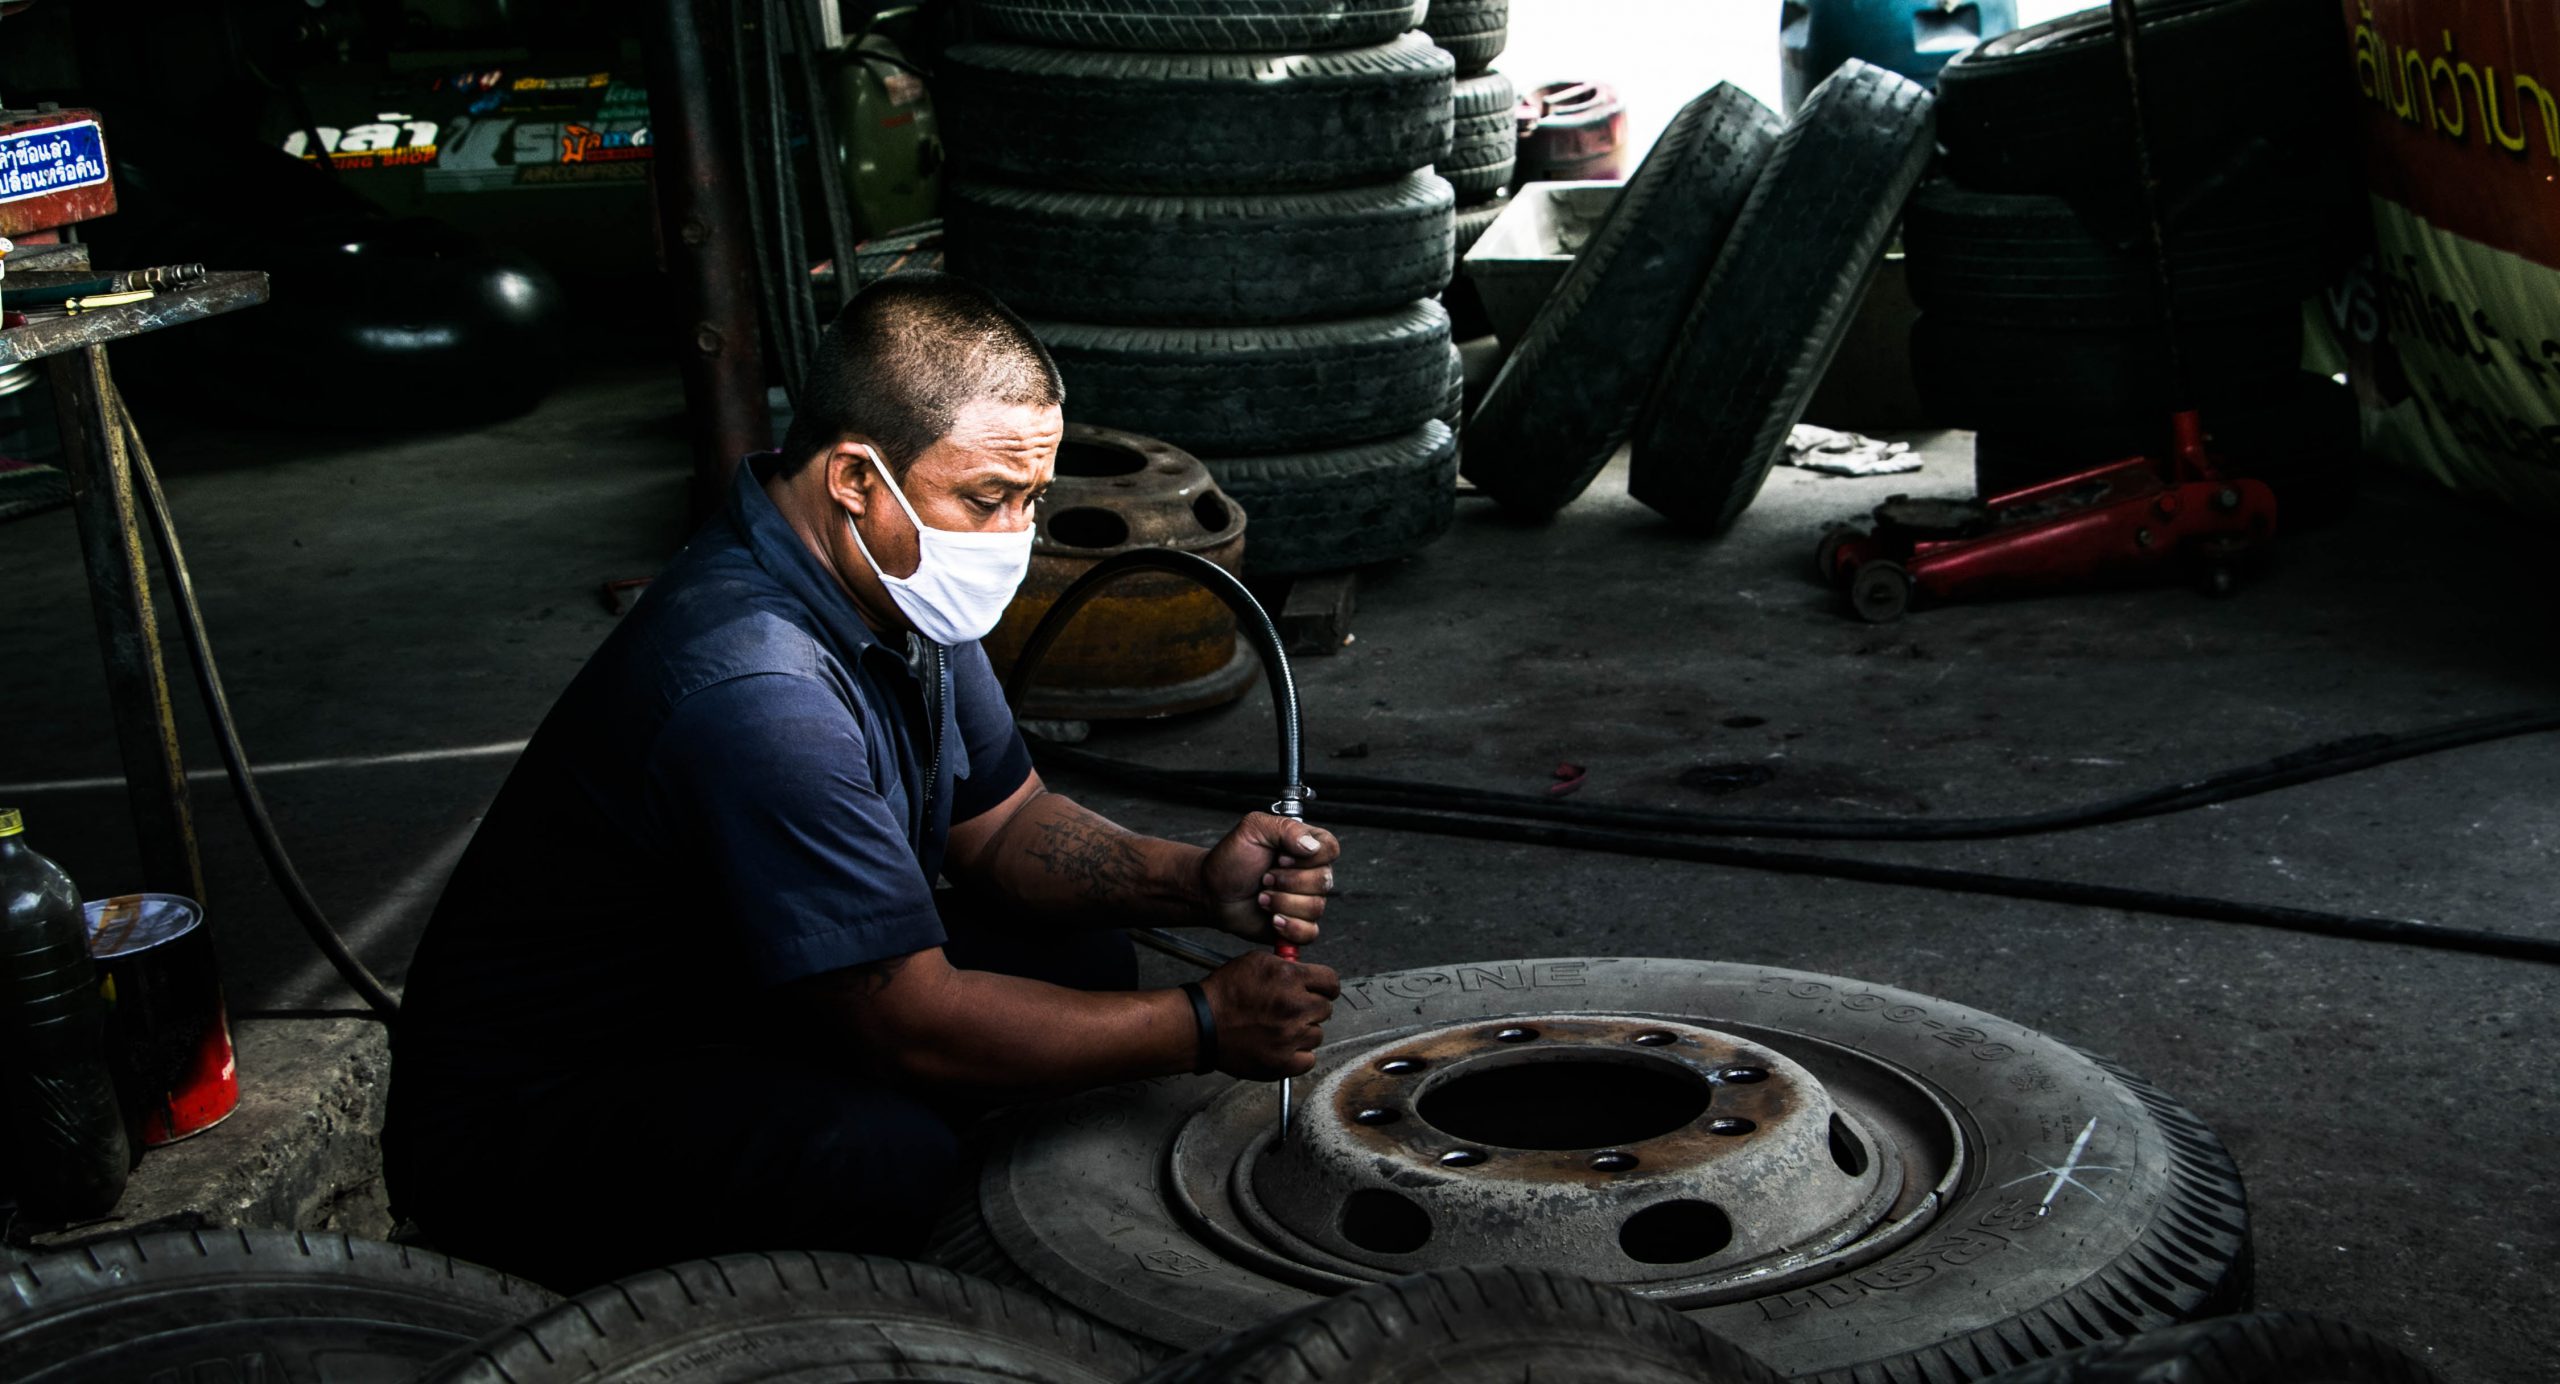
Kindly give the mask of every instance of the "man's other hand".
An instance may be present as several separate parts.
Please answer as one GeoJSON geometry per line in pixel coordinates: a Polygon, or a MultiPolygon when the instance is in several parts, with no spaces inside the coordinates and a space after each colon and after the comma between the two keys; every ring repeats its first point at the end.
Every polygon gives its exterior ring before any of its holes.
{"type": "Polygon", "coordinates": [[[1321,828],[1275,814],[1252,812],[1201,858],[1202,890],[1214,908],[1216,925],[1232,935],[1267,944],[1282,942],[1303,946],[1315,941],[1328,898],[1334,891],[1334,863],[1340,855],[1339,841],[1321,828]]]}
{"type": "Polygon", "coordinates": [[[1322,1040],[1322,1024],[1329,1018],[1341,988],[1335,971],[1319,964],[1284,961],[1271,952],[1254,951],[1225,964],[1202,981],[1217,1029],[1219,1070],[1246,1079],[1272,1080],[1304,1073],[1314,1065],[1313,1050],[1322,1040]]]}

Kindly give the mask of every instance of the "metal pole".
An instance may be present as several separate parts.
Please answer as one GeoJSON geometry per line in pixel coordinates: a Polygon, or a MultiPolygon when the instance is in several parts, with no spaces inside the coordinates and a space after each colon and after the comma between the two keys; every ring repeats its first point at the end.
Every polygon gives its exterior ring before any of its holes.
{"type": "Polygon", "coordinates": [[[656,0],[644,7],[653,143],[653,179],[664,247],[684,336],[684,379],[694,452],[697,510],[722,505],[734,470],[743,455],[773,446],[772,421],[767,405],[752,244],[741,194],[733,179],[742,144],[730,129],[712,75],[738,37],[721,23],[701,24],[705,11],[717,21],[726,7],[689,0],[656,0]]]}
{"type": "Polygon", "coordinates": [[[104,347],[93,346],[43,362],[53,385],[63,452],[105,666],[110,710],[122,757],[140,856],[143,888],[204,900],[205,890],[166,664],[159,635],[125,434],[109,421],[106,402],[112,390],[104,347]]]}
{"type": "Polygon", "coordinates": [[[2179,337],[2174,277],[2165,225],[2160,208],[2159,185],[2149,140],[2138,56],[2137,17],[2134,0],[2111,0],[2112,27],[2122,62],[2130,108],[2131,146],[2138,204],[2145,219],[2161,307],[2163,333],[2174,390],[2173,410],[2189,408],[2189,389],[2179,337]]]}

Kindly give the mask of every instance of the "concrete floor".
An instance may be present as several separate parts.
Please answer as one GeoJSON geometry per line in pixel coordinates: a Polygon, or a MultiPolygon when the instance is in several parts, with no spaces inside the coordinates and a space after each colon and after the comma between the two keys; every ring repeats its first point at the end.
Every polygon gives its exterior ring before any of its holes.
{"type": "MultiPolygon", "coordinates": [[[[2386,476],[2347,525],[2294,537],[2261,581],[2218,603],[2175,589],[1928,611],[1888,629],[1857,624],[1808,576],[1811,535],[1892,492],[1959,493],[1970,479],[1961,436],[1933,442],[1925,474],[1858,482],[1782,470],[1730,537],[1708,545],[1671,532],[1626,498],[1620,469],[1551,526],[1521,527],[1468,500],[1450,538],[1364,584],[1355,644],[1299,667],[1314,762],[1359,743],[1357,771],[1531,790],[1563,759],[1589,766],[1582,802],[1782,811],[1990,813],[2094,799],[2358,732],[2409,727],[2555,700],[2550,620],[2537,536],[2515,521],[2386,476]],[[1689,765],[1740,761],[1776,770],[1765,786],[1710,800],[1674,783],[1689,765]]],[[[2253,1192],[2263,1304],[2336,1313],[2404,1341],[2458,1382],[2546,1379],[2560,1322],[2560,1146],[2552,1121],[2554,973],[2524,964],[2255,929],[1395,833],[1350,834],[1344,898],[1320,957],[1348,973],[1532,954],[1705,956],[1834,972],[1956,997],[2122,1059],[2187,1101],[2233,1146],[2253,1192]]],[[[673,380],[640,366],[604,366],[526,418],[466,435],[391,440],[249,432],[146,412],[251,750],[272,772],[268,797],[319,896],[395,984],[433,894],[524,737],[610,623],[597,584],[652,571],[682,535],[683,436],[673,380]]],[[[2468,750],[2175,818],[2024,841],[1869,850],[1865,854],[2553,934],[2556,745],[2536,739],[2468,750]]],[[[0,793],[93,896],[128,887],[134,866],[69,515],[0,525],[0,793]]],[[[273,894],[218,781],[199,792],[212,909],[236,1009],[350,1005],[273,894]]],[[[1269,715],[1257,692],[1237,708],[1095,739],[1095,747],[1169,765],[1264,766],[1269,715]]],[[[1214,815],[1083,793],[1125,822],[1206,840],[1214,815]]],[[[217,763],[191,726],[192,763],[217,763]]]]}

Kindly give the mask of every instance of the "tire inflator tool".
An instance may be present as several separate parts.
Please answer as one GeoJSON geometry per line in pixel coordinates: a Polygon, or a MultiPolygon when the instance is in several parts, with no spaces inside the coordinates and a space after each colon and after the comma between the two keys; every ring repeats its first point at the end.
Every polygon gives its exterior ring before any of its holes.
{"type": "MultiPolygon", "coordinates": [[[[1304,820],[1304,804],[1316,795],[1303,782],[1303,747],[1299,703],[1283,640],[1275,622],[1239,579],[1220,565],[1196,554],[1165,548],[1140,548],[1103,559],[1062,591],[1028,636],[1005,681],[1008,704],[1024,706],[1032,674],[1077,611],[1103,587],[1122,576],[1141,571],[1163,572],[1191,579],[1225,603],[1238,618],[1239,633],[1256,647],[1272,692],[1281,793],[1268,810],[1290,820],[1304,820]]],[[[1286,1139],[1292,1114],[1291,1078],[1280,1080],[1278,1134],[1286,1139]]],[[[1282,939],[1274,948],[1281,960],[1296,961],[1298,948],[1282,939]]]]}

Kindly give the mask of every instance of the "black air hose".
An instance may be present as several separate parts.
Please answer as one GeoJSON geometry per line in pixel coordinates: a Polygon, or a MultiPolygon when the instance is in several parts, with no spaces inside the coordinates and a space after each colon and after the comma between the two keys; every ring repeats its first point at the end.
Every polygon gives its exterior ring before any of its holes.
{"type": "MultiPolygon", "coordinates": [[[[1258,651],[1274,701],[1281,802],[1294,804],[1314,795],[1303,784],[1303,746],[1299,703],[1283,640],[1270,616],[1238,578],[1210,560],[1188,552],[1162,548],[1141,548],[1103,559],[1067,587],[1036,624],[1013,665],[1005,687],[1008,704],[1022,706],[1029,691],[1032,674],[1081,607],[1108,584],[1132,573],[1156,570],[1190,578],[1216,596],[1235,613],[1241,631],[1258,651]]],[[[1161,928],[1130,929],[1134,940],[1160,952],[1211,970],[1230,959],[1161,928]]]]}
{"type": "MultiPolygon", "coordinates": [[[[2424,753],[2560,726],[2560,715],[2524,711],[2396,737],[2359,737],[2245,768],[2077,809],[2025,816],[1917,823],[1895,818],[1724,818],[1702,814],[1583,807],[1506,794],[1380,779],[1340,779],[1323,816],[1346,824],[1630,855],[2279,928],[2358,940],[2393,942],[2543,962],[2560,962],[2560,940],[2396,919],[2244,902],[2142,889],[1681,840],[1681,835],[1803,836],[1808,839],[1964,839],[2058,830],[2189,809],[2424,753]],[[1645,830],[1613,830],[1576,820],[1642,825],[1645,830]]],[[[1007,678],[1007,700],[1021,706],[1038,664],[1075,612],[1102,585],[1135,570],[1165,571],[1194,578],[1237,613],[1241,633],[1254,642],[1272,682],[1279,731],[1282,781],[1290,795],[1313,797],[1302,785],[1303,751],[1297,696],[1278,629],[1244,585],[1218,565],[1188,553],[1143,548],[1106,559],[1069,586],[1035,628],[1007,678]]],[[[1042,741],[1040,758],[1162,797],[1220,807],[1251,806],[1251,776],[1232,773],[1161,770],[1042,741]]],[[[1213,954],[1152,928],[1139,941],[1204,966],[1213,954]]]]}
{"type": "Polygon", "coordinates": [[[228,778],[254,840],[280,890],[315,945],[376,1016],[388,1021],[398,1014],[400,1003],[352,951],[328,920],[289,857],[267,809],[242,746],[168,506],[140,433],[118,393],[110,384],[105,403],[111,415],[110,431],[120,434],[175,603],[198,686],[210,714],[228,778]]]}

